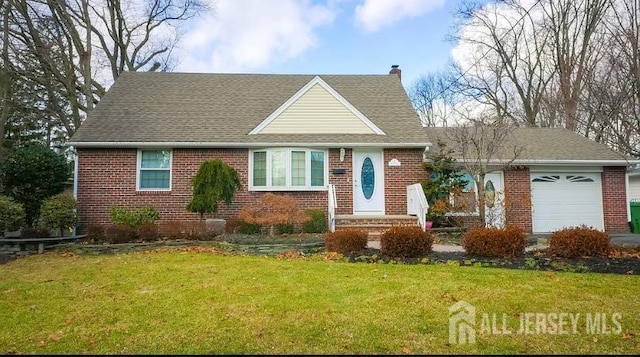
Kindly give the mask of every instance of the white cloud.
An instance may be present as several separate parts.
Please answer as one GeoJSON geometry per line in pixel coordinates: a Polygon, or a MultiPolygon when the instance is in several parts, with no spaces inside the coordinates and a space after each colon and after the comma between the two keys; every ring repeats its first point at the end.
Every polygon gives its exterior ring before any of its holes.
{"type": "Polygon", "coordinates": [[[402,0],[398,1],[388,0],[364,0],[364,2],[356,7],[355,12],[355,19],[357,24],[363,27],[366,32],[373,32],[406,18],[421,16],[440,7],[444,4],[445,0],[402,0]]]}
{"type": "Polygon", "coordinates": [[[332,23],[335,17],[335,11],[332,0],[328,5],[313,4],[310,0],[218,0],[213,3],[213,13],[199,20],[194,27],[183,36],[180,55],[181,62],[177,70],[191,72],[244,72],[263,69],[277,61],[284,61],[300,55],[317,44],[316,30],[320,27],[332,23]]]}

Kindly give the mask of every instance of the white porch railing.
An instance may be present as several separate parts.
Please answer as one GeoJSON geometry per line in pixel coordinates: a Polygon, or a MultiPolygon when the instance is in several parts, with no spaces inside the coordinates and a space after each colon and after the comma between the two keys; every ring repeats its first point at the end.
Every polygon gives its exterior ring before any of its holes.
{"type": "Polygon", "coordinates": [[[417,215],[418,224],[422,229],[426,231],[426,215],[428,211],[429,206],[421,184],[420,183],[407,186],[407,215],[417,215]]]}
{"type": "Polygon", "coordinates": [[[335,209],[337,204],[335,188],[334,184],[329,184],[328,187],[328,228],[330,232],[335,232],[335,209]]]}

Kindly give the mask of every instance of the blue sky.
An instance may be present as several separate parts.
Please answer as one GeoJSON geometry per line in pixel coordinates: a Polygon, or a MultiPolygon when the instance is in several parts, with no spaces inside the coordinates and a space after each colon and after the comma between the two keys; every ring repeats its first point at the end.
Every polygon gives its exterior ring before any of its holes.
{"type": "Polygon", "coordinates": [[[392,64],[398,64],[402,71],[403,84],[407,87],[422,75],[445,66],[448,62],[453,44],[445,40],[445,36],[453,31],[452,11],[458,6],[458,0],[233,0],[212,0],[214,12],[196,20],[183,36],[181,43],[180,63],[175,70],[186,72],[268,73],[307,74],[387,74],[392,64]]]}

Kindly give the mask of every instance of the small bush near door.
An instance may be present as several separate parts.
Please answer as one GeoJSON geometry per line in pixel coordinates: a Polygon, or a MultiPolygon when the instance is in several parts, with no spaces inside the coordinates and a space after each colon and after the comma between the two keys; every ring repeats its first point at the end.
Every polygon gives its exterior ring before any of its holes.
{"type": "Polygon", "coordinates": [[[430,233],[423,231],[419,226],[397,226],[389,229],[382,234],[380,243],[381,247],[381,253],[393,257],[402,257],[406,258],[419,257],[423,256],[431,252],[432,246],[434,239],[430,233]]]}
{"type": "Polygon", "coordinates": [[[527,240],[524,231],[518,227],[493,228],[485,227],[474,227],[462,235],[462,244],[468,254],[470,254],[487,257],[515,257],[524,255],[527,240]]]}
{"type": "Polygon", "coordinates": [[[309,220],[303,223],[303,227],[302,228],[304,233],[322,233],[326,231],[327,225],[327,219],[324,211],[320,209],[309,209],[305,210],[305,215],[309,216],[309,220]]]}
{"type": "Polygon", "coordinates": [[[342,254],[346,254],[363,250],[367,247],[368,235],[366,231],[355,229],[345,229],[327,233],[325,235],[325,250],[331,252],[336,252],[342,254]]]}
{"type": "Polygon", "coordinates": [[[548,241],[549,247],[549,253],[556,256],[566,258],[575,258],[580,257],[606,255],[609,249],[610,243],[610,236],[603,232],[584,226],[568,228],[555,232],[551,234],[548,241]]]}

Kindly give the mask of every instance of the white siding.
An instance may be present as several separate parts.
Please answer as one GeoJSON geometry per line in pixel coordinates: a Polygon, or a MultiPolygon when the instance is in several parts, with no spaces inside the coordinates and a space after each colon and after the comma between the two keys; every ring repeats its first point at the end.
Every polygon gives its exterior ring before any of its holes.
{"type": "Polygon", "coordinates": [[[330,93],[318,84],[316,84],[299,98],[263,129],[259,133],[270,134],[318,134],[322,133],[329,134],[375,134],[374,131],[330,93]]]}
{"type": "Polygon", "coordinates": [[[640,176],[629,176],[629,198],[631,199],[635,199],[640,200],[640,176]]]}

